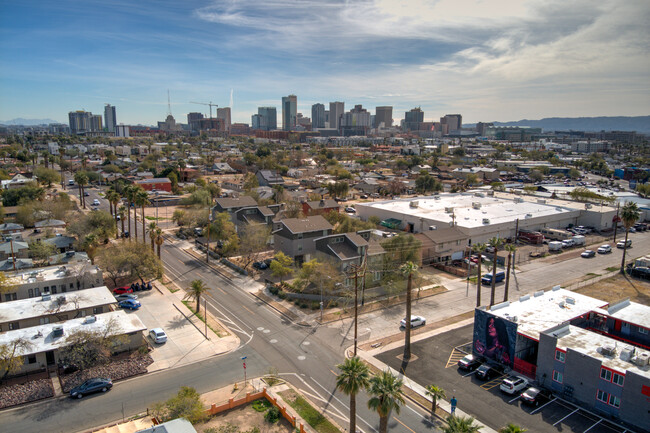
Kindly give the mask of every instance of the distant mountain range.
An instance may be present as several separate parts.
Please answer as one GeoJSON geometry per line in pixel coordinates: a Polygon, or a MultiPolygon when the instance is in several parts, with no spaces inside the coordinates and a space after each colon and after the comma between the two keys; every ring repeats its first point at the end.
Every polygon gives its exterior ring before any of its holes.
{"type": "MultiPolygon", "coordinates": [[[[619,116],[614,117],[593,117],[563,118],[559,117],[545,118],[538,120],[530,120],[526,119],[517,121],[503,122],[493,122],[495,126],[519,126],[538,127],[545,131],[563,131],[572,130],[593,132],[618,130],[619,131],[634,131],[647,134],[650,133],[650,116],[637,116],[633,117],[619,116]]],[[[468,124],[463,126],[471,127],[475,125],[468,124]]]]}
{"type": "Polygon", "coordinates": [[[55,123],[62,123],[51,119],[32,119],[17,118],[7,121],[0,121],[0,125],[18,125],[29,126],[46,124],[55,123]]]}

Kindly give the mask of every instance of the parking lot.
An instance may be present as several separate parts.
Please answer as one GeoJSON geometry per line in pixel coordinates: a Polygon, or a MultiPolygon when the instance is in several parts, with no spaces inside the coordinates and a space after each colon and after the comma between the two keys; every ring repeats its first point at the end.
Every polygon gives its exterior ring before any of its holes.
{"type": "MultiPolygon", "coordinates": [[[[496,430],[510,423],[514,423],[526,428],[532,432],[550,432],[567,431],[581,433],[612,433],[635,432],[633,430],[621,428],[612,423],[555,396],[541,401],[539,407],[529,406],[523,403],[519,393],[509,395],[500,391],[499,386],[506,373],[487,381],[483,381],[476,377],[474,373],[458,369],[456,362],[471,350],[472,324],[464,327],[411,344],[413,357],[406,367],[406,375],[424,387],[431,384],[444,388],[448,401],[454,395],[458,401],[458,408],[480,420],[487,425],[496,430]]],[[[401,356],[404,350],[400,347],[377,355],[378,359],[399,371],[402,366],[401,356]]]]}

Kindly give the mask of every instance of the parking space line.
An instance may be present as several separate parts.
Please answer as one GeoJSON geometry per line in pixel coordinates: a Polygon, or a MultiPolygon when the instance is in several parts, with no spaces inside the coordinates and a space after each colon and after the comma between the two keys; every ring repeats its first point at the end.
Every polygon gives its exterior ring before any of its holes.
{"type": "Polygon", "coordinates": [[[532,415],[537,412],[543,408],[556,400],[558,398],[553,398],[553,399],[549,401],[543,405],[537,408],[530,412],[531,416],[532,415]]]}
{"type": "Polygon", "coordinates": [[[604,420],[602,418],[600,419],[590,427],[582,433],[586,433],[593,428],[599,424],[604,420]]]}
{"type": "Polygon", "coordinates": [[[475,374],[476,371],[474,370],[468,373],[463,375],[463,377],[467,377],[471,375],[475,374]]]}
{"type": "Polygon", "coordinates": [[[485,383],[482,385],[480,387],[486,390],[489,390],[495,387],[500,385],[502,377],[504,377],[505,376],[501,376],[497,378],[485,383]]]}
{"type": "Polygon", "coordinates": [[[449,357],[445,368],[448,368],[452,366],[456,366],[458,361],[459,360],[463,358],[466,354],[456,348],[454,348],[451,353],[449,357]]]}
{"type": "Polygon", "coordinates": [[[520,395],[514,398],[508,402],[509,404],[519,399],[521,397],[520,395]]]}
{"type": "Polygon", "coordinates": [[[579,411],[580,411],[580,408],[577,408],[572,412],[567,415],[566,416],[555,423],[552,425],[555,426],[560,423],[567,418],[579,411]]]}

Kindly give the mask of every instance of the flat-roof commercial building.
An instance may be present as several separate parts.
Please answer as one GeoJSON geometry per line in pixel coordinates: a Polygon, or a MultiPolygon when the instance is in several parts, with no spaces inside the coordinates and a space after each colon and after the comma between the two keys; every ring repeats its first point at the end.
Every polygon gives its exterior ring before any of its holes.
{"type": "Polygon", "coordinates": [[[493,306],[490,311],[482,307],[475,310],[473,341],[473,353],[528,377],[565,399],[575,402],[590,410],[650,431],[650,307],[626,300],[613,304],[563,289],[558,286],[550,291],[523,296],[516,302],[507,302],[493,306]]]}

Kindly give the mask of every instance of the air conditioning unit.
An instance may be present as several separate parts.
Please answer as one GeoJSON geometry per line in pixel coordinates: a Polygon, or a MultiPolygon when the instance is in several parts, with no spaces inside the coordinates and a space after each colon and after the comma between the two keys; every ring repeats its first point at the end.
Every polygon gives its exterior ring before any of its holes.
{"type": "Polygon", "coordinates": [[[483,224],[490,224],[490,219],[488,218],[483,218],[482,221],[483,224]]]}
{"type": "Polygon", "coordinates": [[[530,213],[527,213],[525,216],[525,218],[531,218],[534,216],[530,213]]]}
{"type": "Polygon", "coordinates": [[[64,335],[64,330],[62,326],[58,325],[52,328],[52,334],[53,338],[55,338],[60,337],[64,335]]]}
{"type": "Polygon", "coordinates": [[[95,315],[89,315],[91,316],[87,316],[84,321],[85,324],[93,323],[97,321],[97,319],[95,315]]]}
{"type": "Polygon", "coordinates": [[[650,353],[646,352],[639,352],[638,354],[631,359],[631,362],[638,366],[642,367],[648,365],[650,362],[650,353]]]}
{"type": "Polygon", "coordinates": [[[415,200],[413,201],[411,201],[409,205],[411,209],[412,208],[418,208],[419,206],[419,201],[415,200]]]}
{"type": "Polygon", "coordinates": [[[558,304],[558,305],[560,308],[564,308],[565,306],[565,301],[560,301],[558,304]]]}
{"type": "Polygon", "coordinates": [[[453,207],[445,207],[445,213],[453,213],[454,209],[453,207]]]}
{"type": "Polygon", "coordinates": [[[481,207],[481,203],[479,202],[473,202],[472,204],[472,208],[475,209],[480,209],[481,207]]]}
{"type": "Polygon", "coordinates": [[[601,347],[601,354],[604,356],[609,356],[614,357],[616,354],[616,347],[612,345],[605,345],[601,347]]]}
{"type": "Polygon", "coordinates": [[[524,202],[523,198],[519,197],[515,197],[514,202],[517,203],[522,203],[524,202]]]}
{"type": "Polygon", "coordinates": [[[571,297],[567,297],[566,299],[566,303],[568,304],[575,305],[575,299],[571,297]]]}
{"type": "Polygon", "coordinates": [[[537,202],[539,204],[546,204],[546,200],[544,199],[538,199],[537,202]]]}
{"type": "Polygon", "coordinates": [[[51,297],[50,292],[43,292],[42,297],[42,301],[46,301],[51,300],[51,297]]]}
{"type": "Polygon", "coordinates": [[[633,357],[634,357],[635,349],[634,347],[627,346],[621,350],[620,356],[621,360],[625,361],[630,362],[633,357]]]}
{"type": "Polygon", "coordinates": [[[585,204],[585,209],[590,209],[592,208],[592,204],[588,203],[585,204]]]}
{"type": "Polygon", "coordinates": [[[485,196],[485,194],[483,193],[478,192],[474,194],[476,195],[474,196],[484,198],[485,196]]]}

